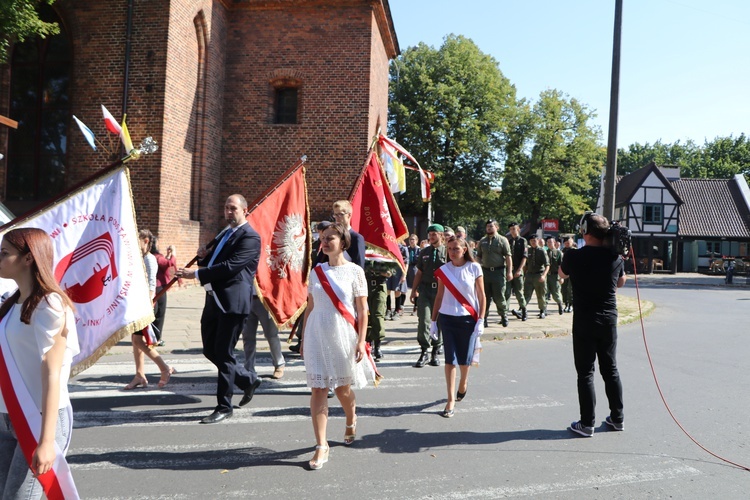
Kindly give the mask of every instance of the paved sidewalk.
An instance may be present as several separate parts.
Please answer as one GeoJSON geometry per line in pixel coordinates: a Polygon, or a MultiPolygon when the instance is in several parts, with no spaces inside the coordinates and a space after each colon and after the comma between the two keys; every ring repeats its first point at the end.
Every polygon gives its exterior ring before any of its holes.
{"type": "MultiPolygon", "coordinates": [[[[167,313],[163,338],[167,344],[159,349],[160,353],[170,353],[186,355],[201,355],[200,319],[205,297],[203,289],[195,284],[179,289],[175,288],[169,292],[167,313]]],[[[493,305],[488,317],[489,326],[485,331],[485,339],[505,340],[529,338],[539,338],[568,335],[571,331],[572,321],[572,314],[568,313],[559,316],[556,305],[552,304],[548,308],[549,315],[544,319],[539,319],[535,296],[532,301],[528,309],[528,320],[523,322],[510,315],[510,325],[504,329],[499,323],[499,318],[493,305]]],[[[723,275],[711,276],[694,273],[679,273],[677,274],[655,274],[638,276],[639,284],[643,286],[675,286],[748,287],[747,278],[743,276],[735,276],[734,285],[725,285],[723,275]]],[[[386,344],[399,344],[416,345],[417,317],[412,315],[407,303],[406,314],[394,321],[386,321],[386,344]]],[[[132,352],[130,338],[125,338],[110,350],[107,356],[130,357],[132,352]]],[[[267,343],[259,330],[258,351],[268,350],[267,343]]],[[[285,355],[288,353],[286,341],[289,330],[282,330],[280,334],[285,355]]],[[[634,277],[630,274],[627,286],[634,286],[634,277]]],[[[517,308],[517,302],[512,297],[510,308],[517,308]]],[[[241,340],[237,347],[241,349],[241,340]]]]}

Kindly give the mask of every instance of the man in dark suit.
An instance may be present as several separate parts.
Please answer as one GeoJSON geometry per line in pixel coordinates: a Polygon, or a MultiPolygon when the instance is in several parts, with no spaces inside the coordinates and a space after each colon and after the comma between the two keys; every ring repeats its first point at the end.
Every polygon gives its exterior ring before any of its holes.
{"type": "Polygon", "coordinates": [[[197,251],[199,270],[180,269],[176,276],[190,279],[197,278],[207,291],[201,322],[201,331],[203,346],[203,354],[218,368],[217,405],[213,413],[200,421],[205,424],[216,423],[233,416],[232,400],[234,384],[245,392],[239,403],[240,408],[250,402],[261,381],[256,374],[250,373],[236,359],[233,352],[247,317],[250,313],[253,294],[253,282],[260,254],[261,241],[257,232],[250,227],[246,220],[247,202],[243,196],[235,194],[227,198],[224,208],[224,216],[229,226],[215,238],[216,244],[210,250],[203,246],[197,251]]]}

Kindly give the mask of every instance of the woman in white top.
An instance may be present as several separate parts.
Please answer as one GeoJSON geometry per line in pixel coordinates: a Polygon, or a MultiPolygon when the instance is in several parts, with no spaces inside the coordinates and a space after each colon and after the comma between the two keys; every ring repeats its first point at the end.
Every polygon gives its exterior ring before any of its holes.
{"type": "Polygon", "coordinates": [[[468,375],[475,349],[475,345],[482,333],[486,301],[482,276],[482,268],[475,260],[474,256],[466,241],[452,236],[447,241],[447,252],[449,261],[438,269],[438,290],[432,311],[432,323],[431,330],[437,332],[437,320],[443,335],[445,358],[445,371],[448,399],[442,416],[448,418],[454,415],[455,402],[460,401],[465,397],[468,386],[468,375]],[[460,377],[458,391],[455,390],[456,365],[460,366],[460,377]],[[461,301],[448,289],[445,281],[461,295],[461,301]],[[467,309],[465,305],[470,306],[471,310],[467,309]]]}
{"type": "MultiPolygon", "coordinates": [[[[171,374],[175,373],[175,369],[167,365],[157,351],[155,347],[150,347],[146,344],[142,331],[138,331],[133,333],[131,337],[132,341],[136,372],[134,379],[124,387],[124,390],[130,390],[138,388],[147,388],[148,382],[145,373],[145,364],[144,353],[160,368],[161,376],[158,387],[163,388],[169,382],[171,374]]],[[[148,281],[149,291],[149,295],[152,302],[155,296],[156,284],[156,274],[158,266],[154,255],[150,253],[153,239],[152,233],[147,229],[139,230],[139,242],[144,261],[148,281]]]]}
{"type": "Polygon", "coordinates": [[[310,274],[308,302],[304,320],[304,330],[302,349],[307,375],[307,384],[311,389],[311,413],[316,442],[316,451],[308,466],[312,469],[319,469],[328,461],[329,447],[327,442],[328,390],[333,389],[340,402],[346,416],[345,446],[351,444],[356,437],[356,401],[352,386],[359,388],[367,384],[362,360],[366,357],[365,337],[367,330],[367,282],[362,268],[346,260],[344,253],[351,243],[350,231],[339,222],[326,228],[320,239],[321,249],[329,258],[328,262],[318,266],[325,274],[328,283],[322,282],[315,271],[310,274]],[[356,329],[339,310],[323,286],[329,283],[339,302],[339,306],[346,309],[348,318],[356,322],[356,329]]]}
{"type": "MultiPolygon", "coordinates": [[[[0,248],[0,277],[14,280],[19,288],[0,307],[0,340],[9,352],[3,349],[3,362],[10,374],[10,384],[4,386],[0,400],[0,498],[41,498],[43,489],[37,478],[49,473],[57,457],[56,443],[63,455],[67,451],[72,430],[72,412],[67,387],[73,357],[79,352],[79,347],[72,302],[55,281],[53,270],[53,247],[51,239],[44,230],[33,228],[18,228],[5,233],[0,248]],[[14,427],[27,426],[38,438],[29,464],[26,459],[14,427]],[[41,430],[33,424],[41,413],[41,430]],[[14,381],[13,373],[20,374],[14,381]]],[[[57,464],[55,470],[60,475],[57,464]]]]}

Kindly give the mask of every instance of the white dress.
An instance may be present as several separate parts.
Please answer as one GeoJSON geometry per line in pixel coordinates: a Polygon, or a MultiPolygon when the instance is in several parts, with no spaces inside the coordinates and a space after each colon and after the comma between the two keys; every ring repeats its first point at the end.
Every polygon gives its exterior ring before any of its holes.
{"type": "MultiPolygon", "coordinates": [[[[334,388],[347,385],[357,388],[364,387],[367,383],[363,366],[367,360],[357,363],[355,359],[358,334],[337,310],[330,298],[323,288],[315,272],[311,272],[308,290],[313,298],[313,308],[304,327],[303,342],[304,358],[308,387],[317,388],[334,388]]],[[[343,301],[355,311],[354,298],[369,295],[364,271],[358,265],[348,262],[339,266],[327,266],[332,271],[327,275],[332,279],[344,293],[343,301]]]]}

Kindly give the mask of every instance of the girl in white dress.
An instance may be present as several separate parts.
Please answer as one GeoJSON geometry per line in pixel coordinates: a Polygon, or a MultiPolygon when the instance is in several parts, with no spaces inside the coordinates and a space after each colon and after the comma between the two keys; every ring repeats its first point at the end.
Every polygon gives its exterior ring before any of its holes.
{"type": "Polygon", "coordinates": [[[356,402],[352,387],[361,388],[367,383],[362,361],[366,356],[365,338],[367,329],[367,285],[363,269],[346,260],[343,253],[351,243],[350,232],[342,224],[333,224],[321,235],[321,249],[329,258],[328,263],[319,266],[326,279],[321,280],[316,272],[311,273],[307,308],[305,313],[302,352],[304,358],[308,385],[312,391],[310,406],[316,445],[315,454],[309,464],[311,470],[319,469],[328,461],[329,449],[326,436],[328,415],[328,388],[333,389],[341,404],[346,416],[346,428],[344,444],[350,445],[356,437],[356,402]],[[346,313],[342,314],[328,293],[332,293],[346,313]],[[347,317],[356,324],[356,328],[348,321],[347,317]],[[324,288],[330,283],[329,292],[324,288]]]}
{"type": "MultiPolygon", "coordinates": [[[[5,337],[10,352],[2,352],[6,360],[13,359],[25,387],[15,386],[0,398],[0,498],[42,498],[43,489],[39,479],[49,483],[50,477],[42,478],[50,472],[56,462],[55,474],[61,477],[59,460],[65,460],[57,456],[56,443],[63,456],[68,448],[72,431],[72,412],[67,386],[73,357],[80,352],[72,303],[56,282],[53,272],[53,247],[51,238],[43,230],[35,228],[18,228],[5,233],[0,248],[0,277],[14,280],[19,288],[0,306],[1,328],[0,334],[5,337]],[[33,420],[16,412],[12,418],[14,398],[27,401],[25,409],[20,413],[27,415],[26,411],[41,414],[41,428],[29,429],[34,433],[38,432],[38,439],[29,464],[25,458],[11,419],[17,417],[16,424],[27,422],[30,428],[33,420]],[[31,397],[31,402],[23,396],[26,391],[31,397]]],[[[68,484],[72,489],[65,489],[67,498],[78,498],[71,480],[68,484]]]]}

